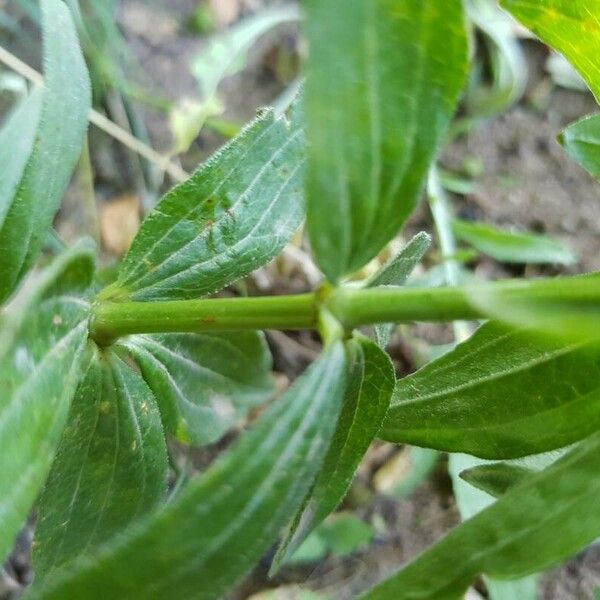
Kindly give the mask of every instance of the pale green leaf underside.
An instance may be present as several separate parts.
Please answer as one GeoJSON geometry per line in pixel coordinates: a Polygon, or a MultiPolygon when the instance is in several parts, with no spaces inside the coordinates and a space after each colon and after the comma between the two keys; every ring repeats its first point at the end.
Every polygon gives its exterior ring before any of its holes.
{"type": "MultiPolygon", "coordinates": [[[[448,463],[449,473],[452,480],[454,496],[461,516],[461,521],[466,521],[494,503],[494,498],[481,490],[474,487],[462,479],[462,472],[474,466],[486,462],[464,454],[450,454],[448,463]]],[[[517,598],[521,600],[536,600],[537,583],[535,574],[523,578],[511,581],[502,581],[485,576],[484,580],[491,600],[512,600],[517,598]]]]}
{"type": "Polygon", "coordinates": [[[596,433],[546,469],[525,479],[510,490],[491,506],[453,530],[443,539],[394,576],[363,596],[363,600],[413,600],[417,598],[459,599],[476,575],[484,573],[499,579],[514,579],[544,569],[572,555],[600,535],[600,514],[597,509],[597,499],[600,492],[600,480],[597,475],[600,464],[600,434],[596,433]]]}
{"type": "Polygon", "coordinates": [[[331,281],[360,268],[376,255],[396,234],[418,201],[428,169],[455,108],[467,72],[467,41],[461,0],[349,0],[344,3],[342,19],[339,2],[332,0],[310,0],[304,3],[307,18],[305,28],[311,50],[306,69],[305,103],[307,136],[309,149],[306,184],[309,238],[318,264],[331,281]]]}
{"type": "Polygon", "coordinates": [[[0,560],[5,557],[37,496],[51,465],[86,356],[88,302],[76,295],[90,283],[93,273],[93,262],[88,247],[80,245],[61,256],[41,274],[37,286],[15,311],[9,312],[0,332],[0,438],[2,445],[0,456],[0,560]]]}
{"type": "Polygon", "coordinates": [[[192,65],[192,71],[200,85],[204,101],[214,96],[220,83],[227,77],[233,75],[244,68],[246,53],[258,39],[272,29],[284,23],[297,21],[299,17],[298,8],[293,5],[283,5],[265,9],[247,17],[224,32],[213,37],[194,59],[192,65]]]}
{"type": "Polygon", "coordinates": [[[98,545],[126,528],[133,520],[146,514],[160,504],[166,494],[168,465],[166,448],[159,412],[152,393],[141,377],[111,351],[103,353],[94,348],[91,359],[74,398],[68,420],[39,505],[33,552],[34,569],[37,578],[44,578],[50,571],[79,556],[93,552],[98,545]]]}
{"type": "Polygon", "coordinates": [[[257,332],[236,332],[230,333],[176,334],[132,336],[122,341],[122,346],[128,350],[138,363],[145,379],[157,398],[166,428],[181,440],[197,445],[209,444],[217,440],[242,418],[250,408],[267,401],[273,395],[273,384],[270,376],[271,358],[263,335],[257,332]]]}
{"type": "Polygon", "coordinates": [[[52,221],[79,155],[87,127],[89,110],[91,105],[91,94],[88,74],[78,43],[76,31],[68,8],[61,0],[41,0],[44,37],[44,68],[45,82],[40,119],[35,138],[35,144],[0,230],[0,301],[6,299],[22,279],[36,258],[41,248],[45,234],[52,221]]]}
{"type": "Polygon", "coordinates": [[[496,1],[484,0],[467,0],[466,5],[469,18],[483,34],[489,54],[491,81],[489,86],[484,84],[488,73],[470,79],[465,100],[470,118],[490,117],[502,112],[522,97],[528,81],[528,71],[525,53],[519,39],[515,34],[513,20],[497,6],[496,1]]]}
{"type": "Polygon", "coordinates": [[[126,533],[103,545],[92,557],[80,559],[49,577],[46,585],[34,586],[26,597],[32,599],[82,600],[111,598],[130,599],[170,597],[207,600],[218,598],[244,574],[275,541],[281,529],[297,510],[312,483],[329,445],[337,419],[345,386],[346,361],[343,346],[338,343],[332,347],[299,378],[281,400],[273,404],[235,444],[203,475],[189,484],[183,492],[162,511],[134,526],[126,533]]]}
{"type": "Polygon", "coordinates": [[[563,54],[582,76],[589,86],[598,101],[600,100],[600,0],[500,0],[500,4],[543,41],[563,54]]]}
{"type": "Polygon", "coordinates": [[[360,336],[351,342],[354,358],[340,416],[332,442],[314,486],[306,498],[301,509],[288,529],[278,551],[272,567],[272,572],[288,560],[311,532],[340,504],[347,492],[360,462],[379,430],[389,406],[395,380],[393,365],[385,352],[367,338],[360,336]]]}
{"type": "MultiPolygon", "coordinates": [[[[407,245],[392,259],[368,280],[367,287],[390,286],[399,286],[403,285],[429,248],[431,244],[431,238],[426,232],[421,232],[413,237],[407,245]]],[[[377,342],[381,348],[385,348],[389,342],[395,326],[394,324],[384,324],[382,325],[376,325],[374,329],[377,342]]]]}
{"type": "Polygon", "coordinates": [[[3,175],[0,181],[0,232],[5,218],[12,204],[14,195],[30,156],[33,146],[41,110],[42,92],[41,88],[36,88],[20,104],[9,117],[0,132],[0,171],[3,175]]]}
{"type": "Polygon", "coordinates": [[[436,361],[397,383],[392,402],[380,436],[389,441],[412,444],[452,452],[462,452],[489,459],[511,458],[538,453],[568,445],[600,429],[600,373],[598,367],[600,349],[598,345],[566,345],[560,342],[542,341],[528,332],[508,330],[492,323],[485,325],[470,339],[436,361]]]}
{"type": "Polygon", "coordinates": [[[283,248],[300,224],[303,214],[302,182],[304,161],[304,141],[299,106],[292,110],[291,121],[276,118],[271,110],[266,111],[223,149],[217,153],[188,180],[167,194],[145,220],[122,264],[117,282],[103,294],[107,298],[128,298],[132,300],[160,300],[192,298],[209,294],[249,274],[276,256],[283,248]]]}
{"type": "Polygon", "coordinates": [[[18,297],[16,302],[5,309],[4,318],[0,324],[0,365],[8,353],[14,350],[14,341],[29,313],[38,303],[44,299],[62,295],[75,296],[85,295],[86,291],[92,283],[95,269],[95,251],[93,243],[88,239],[82,239],[57,257],[44,269],[38,274],[35,287],[18,297]]]}
{"type": "Polygon", "coordinates": [[[483,223],[454,219],[452,223],[452,230],[457,238],[469,244],[477,250],[502,262],[539,264],[552,263],[568,265],[576,262],[577,256],[569,248],[547,236],[530,233],[508,231],[483,223]]]}
{"type": "Polygon", "coordinates": [[[600,181],[600,115],[593,115],[582,119],[572,124],[561,133],[559,140],[567,153],[578,163],[588,171],[591,175],[600,181]]]}

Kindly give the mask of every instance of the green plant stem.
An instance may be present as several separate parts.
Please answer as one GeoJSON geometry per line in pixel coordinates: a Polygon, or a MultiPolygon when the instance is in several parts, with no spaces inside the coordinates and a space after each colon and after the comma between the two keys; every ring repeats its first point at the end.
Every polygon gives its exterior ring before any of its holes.
{"type": "Polygon", "coordinates": [[[91,337],[100,343],[106,344],[121,336],[138,333],[222,331],[274,329],[285,330],[318,329],[321,305],[347,330],[366,325],[391,322],[402,323],[417,321],[433,322],[488,318],[485,310],[470,301],[482,294],[495,293],[506,304],[527,302],[567,304],[570,310],[578,310],[582,307],[600,309],[600,278],[566,277],[559,279],[550,279],[530,281],[516,280],[477,284],[460,287],[428,288],[394,287],[370,288],[338,288],[326,293],[246,298],[226,298],[155,302],[99,302],[94,305],[90,326],[91,337]]]}
{"type": "Polygon", "coordinates": [[[274,329],[278,330],[293,329],[311,329],[316,328],[318,314],[314,293],[300,295],[256,297],[252,298],[225,298],[156,302],[98,302],[94,307],[90,327],[91,336],[100,343],[104,344],[124,335],[139,333],[184,332],[248,330],[274,329]]]}

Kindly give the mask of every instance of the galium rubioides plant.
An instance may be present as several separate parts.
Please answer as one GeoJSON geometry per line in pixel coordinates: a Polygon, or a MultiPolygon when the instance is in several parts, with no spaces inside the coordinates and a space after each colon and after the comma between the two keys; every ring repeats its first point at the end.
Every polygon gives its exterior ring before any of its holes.
{"type": "MultiPolygon", "coordinates": [[[[600,489],[600,280],[597,275],[436,288],[402,287],[428,247],[430,237],[420,233],[383,269],[357,287],[344,279],[373,259],[399,231],[416,204],[461,95],[468,66],[468,32],[461,0],[347,0],[343,12],[334,0],[305,0],[304,31],[310,47],[302,96],[281,119],[266,111],[181,185],[170,191],[147,217],[111,284],[103,290],[95,274],[94,248],[84,240],[54,259],[14,302],[10,302],[38,256],[83,143],[90,106],[89,81],[68,7],[60,0],[42,0],[45,83],[18,106],[0,131],[0,299],[7,302],[0,332],[0,556],[5,558],[34,504],[37,516],[33,555],[35,579],[25,595],[30,599],[216,598],[225,593],[279,540],[271,569],[274,573],[344,497],[359,462],[375,438],[495,460],[468,472],[465,479],[499,499],[453,531],[402,570],[364,595],[367,599],[460,598],[477,574],[506,580],[536,572],[573,554],[600,535],[597,499],[600,489]],[[196,446],[216,441],[251,408],[273,400],[269,353],[260,329],[318,329],[325,345],[321,356],[205,472],[167,499],[168,452],[165,435],[196,446]],[[212,294],[275,258],[305,218],[314,256],[327,281],[312,293],[288,296],[211,298],[212,294]],[[392,322],[486,320],[470,339],[411,376],[397,382],[385,349],[392,322]],[[356,330],[374,324],[374,342],[356,330]]],[[[600,99],[600,0],[502,0],[502,6],[554,48],[564,53],[600,99]]],[[[594,115],[570,127],[559,137],[568,153],[596,176],[600,176],[600,117],[594,115]]]]}

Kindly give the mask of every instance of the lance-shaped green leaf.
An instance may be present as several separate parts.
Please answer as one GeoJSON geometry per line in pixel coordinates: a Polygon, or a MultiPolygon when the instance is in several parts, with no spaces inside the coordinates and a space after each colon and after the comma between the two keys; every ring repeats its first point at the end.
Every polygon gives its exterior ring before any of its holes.
{"type": "MultiPolygon", "coordinates": [[[[491,462],[461,454],[452,454],[449,460],[454,463],[455,468],[452,474],[456,493],[457,484],[461,480],[467,482],[473,487],[485,492],[490,496],[498,498],[524,480],[529,476],[546,468],[568,453],[575,446],[569,446],[540,454],[498,462],[491,462]]],[[[486,506],[491,503],[488,498],[486,506]]],[[[461,485],[461,490],[466,489],[461,485]]]]}
{"type": "Polygon", "coordinates": [[[577,256],[569,248],[547,236],[537,234],[511,231],[500,229],[484,223],[478,223],[454,218],[452,222],[452,230],[457,238],[469,244],[477,250],[499,261],[513,263],[528,263],[533,264],[554,263],[568,265],[576,262],[577,256]]]}
{"type": "Polygon", "coordinates": [[[507,330],[491,322],[480,328],[474,336],[451,352],[397,383],[392,402],[380,436],[387,441],[412,444],[452,452],[462,452],[489,459],[512,458],[559,448],[584,438],[600,428],[600,373],[597,367],[600,356],[600,345],[565,344],[548,340],[544,342],[527,331],[507,330]]]}
{"type": "Polygon", "coordinates": [[[600,181],[600,115],[593,115],[584,118],[570,125],[563,131],[559,137],[559,141],[567,153],[593,176],[600,181]]]}
{"type": "Polygon", "coordinates": [[[496,498],[499,497],[534,473],[532,469],[518,465],[502,462],[499,463],[483,464],[465,469],[460,472],[460,478],[476,488],[496,498]]]}
{"type": "MultiPolygon", "coordinates": [[[[461,477],[464,470],[485,462],[479,459],[463,454],[450,454],[448,464],[448,469],[452,482],[454,494],[462,521],[466,521],[493,504],[494,498],[464,481],[461,477]]],[[[533,575],[511,581],[498,580],[485,575],[484,580],[491,600],[512,600],[516,598],[520,600],[537,600],[537,577],[533,575]]]]}
{"type": "Polygon", "coordinates": [[[7,120],[0,132],[0,169],[3,174],[0,184],[0,230],[12,203],[18,185],[20,181],[32,151],[41,110],[42,94],[41,88],[36,88],[20,103],[7,120]]]}
{"type": "Polygon", "coordinates": [[[340,18],[340,4],[334,0],[310,0],[304,4],[306,12],[306,32],[310,46],[305,94],[306,126],[309,151],[306,186],[309,230],[312,248],[319,265],[332,282],[361,267],[374,257],[396,234],[417,203],[429,167],[455,108],[467,71],[467,44],[461,0],[349,0],[343,4],[344,18],[340,18]]]}
{"type": "MultiPolygon", "coordinates": [[[[431,238],[426,232],[421,232],[413,237],[410,241],[400,252],[368,280],[367,287],[390,286],[400,286],[404,284],[413,270],[420,261],[429,248],[431,243],[431,238]]],[[[394,323],[374,326],[377,343],[382,348],[386,348],[395,327],[394,323]]]]}
{"type": "Polygon", "coordinates": [[[600,102],[600,58],[597,51],[600,46],[600,0],[535,0],[500,0],[500,5],[543,41],[563,54],[583,77],[596,97],[600,102]]]}
{"type": "Polygon", "coordinates": [[[389,406],[395,379],[393,366],[387,354],[367,338],[360,336],[350,342],[353,358],[342,410],[332,442],[314,486],[306,498],[301,509],[289,527],[281,544],[273,564],[272,572],[288,560],[306,538],[342,501],[348,490],[355,472],[379,429],[389,406]]]}
{"type": "Polygon", "coordinates": [[[249,408],[267,401],[273,395],[273,384],[270,375],[271,357],[263,335],[256,332],[238,332],[232,333],[175,334],[132,336],[120,343],[135,357],[146,381],[160,404],[163,421],[168,430],[182,440],[198,446],[216,441],[245,415],[249,408]]]}
{"type": "Polygon", "coordinates": [[[0,437],[2,448],[0,455],[0,560],[5,557],[37,496],[51,465],[86,356],[87,321],[89,306],[86,301],[73,294],[90,283],[93,275],[93,262],[90,258],[89,249],[78,247],[62,256],[42,274],[37,288],[22,303],[21,308],[6,315],[0,335],[0,437]],[[87,270],[80,267],[87,263],[87,270]]]}
{"type": "Polygon", "coordinates": [[[160,513],[148,518],[103,546],[91,557],[79,559],[49,576],[45,585],[35,586],[28,595],[29,599],[85,600],[107,598],[129,599],[170,597],[207,600],[219,597],[243,575],[275,541],[281,529],[295,513],[312,484],[329,446],[338,417],[346,379],[345,351],[341,343],[335,343],[299,378],[280,401],[274,403],[236,443],[201,477],[189,483],[185,490],[160,513]]]}
{"type": "Polygon", "coordinates": [[[147,514],[166,497],[168,467],[166,447],[158,409],[151,391],[142,378],[111,351],[103,353],[95,348],[85,376],[79,385],[61,441],[40,502],[33,551],[35,575],[43,578],[51,571],[79,555],[91,553],[101,543],[123,530],[135,519],[147,514]]]}
{"type": "MultiPolygon", "coordinates": [[[[78,159],[87,127],[88,114],[91,103],[90,84],[85,64],[78,43],[76,31],[68,8],[61,0],[41,0],[44,35],[44,64],[45,80],[41,112],[33,149],[9,207],[3,218],[0,231],[0,301],[7,298],[23,277],[39,253],[47,230],[58,207],[73,169],[78,159]]],[[[24,136],[30,135],[28,124],[24,129],[24,136]]]]}
{"type": "Polygon", "coordinates": [[[404,284],[412,272],[429,248],[431,244],[431,237],[426,232],[420,232],[412,238],[406,246],[393,258],[388,262],[368,280],[367,287],[391,286],[400,286],[404,284]]]}
{"type": "Polygon", "coordinates": [[[132,300],[159,300],[192,298],[209,294],[247,275],[273,258],[279,253],[298,227],[303,216],[302,177],[304,161],[304,144],[300,110],[297,104],[293,109],[290,121],[275,118],[273,111],[266,110],[229,144],[215,155],[188,180],[167,194],[145,220],[122,264],[117,282],[104,293],[107,298],[126,297],[132,300]]]}
{"type": "Polygon", "coordinates": [[[363,600],[413,600],[417,598],[461,599],[471,581],[481,572],[499,579],[512,579],[542,570],[572,555],[600,536],[600,514],[597,508],[597,498],[600,491],[600,479],[596,476],[600,465],[600,433],[596,433],[549,467],[518,484],[488,508],[453,530],[443,539],[394,576],[363,596],[363,600]]]}

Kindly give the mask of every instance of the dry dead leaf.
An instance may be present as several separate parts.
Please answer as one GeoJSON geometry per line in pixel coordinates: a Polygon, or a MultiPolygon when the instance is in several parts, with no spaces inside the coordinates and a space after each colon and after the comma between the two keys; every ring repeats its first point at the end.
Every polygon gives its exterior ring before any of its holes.
{"type": "Polygon", "coordinates": [[[228,26],[239,18],[241,10],[241,5],[240,0],[209,0],[209,4],[212,12],[219,27],[224,28],[228,26]]]}
{"type": "Polygon", "coordinates": [[[373,478],[373,486],[375,490],[381,493],[389,493],[399,485],[410,473],[412,464],[411,463],[409,447],[405,447],[401,451],[396,453],[377,470],[373,478]]]}
{"type": "Polygon", "coordinates": [[[103,203],[100,208],[100,225],[102,242],[105,249],[116,255],[123,255],[128,249],[140,226],[140,205],[139,200],[136,196],[130,195],[123,195],[113,200],[103,203]]]}

